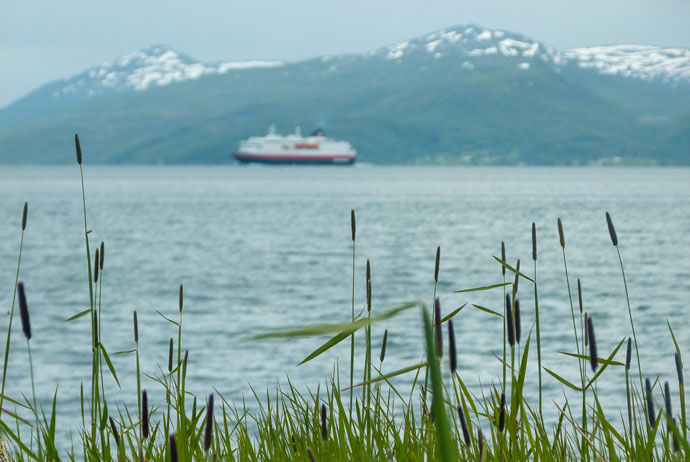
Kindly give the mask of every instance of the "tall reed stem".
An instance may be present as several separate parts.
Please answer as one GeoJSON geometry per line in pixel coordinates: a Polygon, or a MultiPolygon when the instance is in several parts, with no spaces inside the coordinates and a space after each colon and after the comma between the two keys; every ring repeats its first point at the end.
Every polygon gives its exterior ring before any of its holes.
{"type": "MultiPolygon", "coordinates": [[[[356,229],[355,212],[352,208],[351,213],[352,248],[352,285],[351,308],[351,320],[353,324],[355,320],[355,262],[356,240],[356,229]]],[[[349,407],[350,417],[352,417],[353,389],[354,381],[354,368],[355,346],[355,332],[353,331],[351,335],[351,346],[350,369],[350,386],[349,407]]]]}

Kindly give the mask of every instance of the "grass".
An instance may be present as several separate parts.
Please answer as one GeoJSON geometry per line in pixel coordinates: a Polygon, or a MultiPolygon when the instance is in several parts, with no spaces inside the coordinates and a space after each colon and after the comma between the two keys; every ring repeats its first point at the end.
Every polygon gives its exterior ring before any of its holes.
{"type": "MultiPolygon", "coordinates": [[[[575,384],[562,377],[566,374],[541,367],[542,344],[539,323],[536,330],[539,387],[528,394],[540,396],[536,404],[526,398],[526,376],[527,367],[533,359],[531,330],[525,329],[521,338],[517,284],[520,278],[533,283],[536,320],[539,316],[536,270],[536,226],[532,226],[534,273],[532,278],[506,262],[505,248],[496,260],[500,264],[504,282],[461,290],[457,292],[504,291],[504,313],[473,304],[493,319],[500,318],[504,328],[502,359],[503,381],[480,387],[480,394],[472,393],[457,365],[454,325],[458,327],[464,306],[444,315],[436,297],[441,249],[437,248],[434,275],[434,311],[423,302],[412,302],[390,309],[379,309],[372,300],[371,266],[368,262],[365,284],[367,304],[361,313],[354,313],[355,220],[351,211],[353,256],[352,305],[349,321],[306,326],[261,334],[254,341],[284,341],[300,337],[329,337],[301,362],[305,363],[328,352],[333,346],[350,339],[350,384],[341,385],[338,366],[321,387],[311,391],[289,381],[266,395],[253,391],[254,404],[232,402],[210,387],[207,396],[197,396],[186,388],[188,350],[184,348],[183,287],[180,283],[178,315],[175,320],[160,313],[178,333],[170,339],[168,368],[144,373],[140,366],[137,312],[133,312],[133,348],[127,352],[136,364],[137,411],[109,399],[104,382],[120,383],[104,344],[100,321],[105,249],[103,242],[92,261],[86,212],[86,197],[82,175],[85,249],[90,307],[68,319],[72,322],[89,318],[92,330],[91,384],[81,391],[81,426],[71,430],[71,442],[57,441],[56,416],[57,388],[50,409],[38,408],[35,398],[0,396],[4,407],[0,420],[0,458],[19,461],[145,461],[424,461],[623,460],[666,461],[689,460],[682,354],[669,323],[669,339],[674,345],[680,405],[674,413],[670,385],[648,376],[643,384],[643,369],[637,360],[639,386],[629,377],[633,345],[638,348],[625,278],[624,289],[633,336],[621,339],[610,354],[598,357],[593,318],[582,316],[578,327],[568,279],[563,224],[558,222],[576,351],[563,353],[577,361],[580,380],[575,384]],[[374,323],[391,323],[397,315],[418,309],[424,342],[418,346],[422,361],[394,371],[384,371],[386,332],[378,363],[373,359],[371,329],[374,323]],[[612,415],[604,414],[596,382],[610,368],[624,368],[627,409],[612,415]],[[562,386],[563,401],[543,404],[541,390],[548,384],[562,386]],[[397,388],[391,379],[406,373],[414,377],[410,390],[397,388]],[[355,372],[355,342],[362,342],[363,369],[355,372]],[[146,389],[154,387],[166,396],[165,402],[152,402],[146,389]],[[557,415],[555,423],[546,423],[542,413],[547,410],[557,415]],[[582,404],[582,414],[575,417],[571,403],[582,404]],[[442,349],[444,331],[448,334],[448,348],[442,349]],[[627,341],[625,363],[618,359],[627,341]],[[514,282],[506,282],[506,271],[514,275],[514,282]],[[353,383],[357,373],[363,381],[353,383]]],[[[22,323],[30,356],[30,334],[29,311],[32,287],[25,290],[19,277],[26,218],[26,207],[23,216],[15,287],[19,292],[22,323]]],[[[623,279],[624,272],[620,248],[611,217],[606,217],[623,279]]],[[[7,374],[12,319],[15,301],[11,304],[2,384],[7,374]]],[[[82,152],[75,136],[80,170],[82,152]]],[[[578,301],[582,308],[582,289],[578,282],[578,301]]],[[[34,370],[28,365],[32,386],[34,370]]]]}

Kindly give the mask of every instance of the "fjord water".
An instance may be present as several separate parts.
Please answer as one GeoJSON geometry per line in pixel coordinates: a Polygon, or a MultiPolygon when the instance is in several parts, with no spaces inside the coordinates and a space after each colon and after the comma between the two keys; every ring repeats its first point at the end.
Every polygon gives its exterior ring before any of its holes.
{"type": "MultiPolygon", "coordinates": [[[[574,351],[569,302],[556,223],[562,217],[573,297],[578,277],[582,281],[584,308],[594,319],[600,356],[607,356],[620,340],[631,334],[618,260],[606,227],[605,210],[610,212],[616,225],[626,271],[644,375],[676,383],[672,344],[666,321],[674,327],[682,352],[690,357],[688,302],[690,291],[690,170],[681,168],[486,168],[357,166],[353,168],[193,167],[90,167],[85,168],[87,210],[92,250],[103,240],[106,248],[103,288],[102,340],[113,359],[124,391],[114,393],[134,413],[136,398],[133,356],[112,353],[133,348],[132,310],[138,310],[143,371],[157,377],[167,366],[168,342],[178,331],[156,311],[176,320],[179,283],[185,287],[183,349],[189,349],[188,389],[202,397],[216,390],[229,399],[251,398],[250,383],[260,395],[287,377],[301,389],[323,383],[339,361],[342,384],[349,380],[349,341],[305,365],[295,366],[327,338],[253,341],[254,335],[280,328],[350,320],[352,255],[350,209],[357,212],[356,311],[364,306],[365,263],[371,259],[374,314],[413,300],[432,301],[435,247],[442,246],[438,292],[444,314],[469,301],[502,312],[503,289],[455,295],[452,291],[502,282],[500,267],[494,260],[504,239],[510,264],[520,258],[522,271],[532,276],[531,222],[537,223],[539,292],[544,365],[577,384],[577,362],[558,351],[574,351]]],[[[30,204],[20,278],[25,284],[33,328],[32,349],[39,400],[47,407],[58,385],[58,424],[67,439],[69,426],[78,424],[80,382],[89,383],[91,341],[88,317],[68,323],[64,320],[89,306],[79,172],[76,167],[0,167],[0,306],[5,314],[11,305],[24,200],[30,204]]],[[[499,383],[502,319],[468,306],[455,318],[459,372],[474,391],[499,383]]],[[[390,329],[384,373],[420,361],[423,353],[419,311],[414,310],[373,327],[374,350],[378,348],[385,328],[390,329]]],[[[29,369],[18,317],[14,322],[7,395],[17,398],[30,392],[29,369]]],[[[623,370],[611,367],[597,384],[607,410],[625,408],[623,370]]],[[[533,287],[527,280],[520,280],[523,340],[534,324],[533,287]]],[[[545,417],[556,418],[552,400],[564,402],[560,384],[544,375],[545,417]]],[[[537,403],[536,346],[533,338],[525,394],[537,403]]],[[[152,379],[143,380],[153,406],[164,402],[164,392],[152,379]]],[[[395,380],[407,390],[413,374],[395,380]]],[[[359,334],[356,355],[362,359],[363,338],[359,334]]],[[[4,346],[7,315],[0,326],[4,346]]],[[[624,362],[625,347],[616,358],[624,362]]],[[[677,404],[677,384],[671,388],[677,404]]]]}

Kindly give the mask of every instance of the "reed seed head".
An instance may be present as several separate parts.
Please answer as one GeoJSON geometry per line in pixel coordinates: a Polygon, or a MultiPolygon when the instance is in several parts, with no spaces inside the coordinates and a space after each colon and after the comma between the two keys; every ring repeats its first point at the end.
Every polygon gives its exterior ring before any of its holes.
{"type": "Polygon", "coordinates": [[[169,440],[170,462],[178,462],[178,456],[176,438],[175,434],[174,433],[170,435],[169,440]]]}
{"type": "Polygon", "coordinates": [[[671,396],[669,383],[667,380],[664,385],[664,397],[665,409],[669,423],[672,416],[672,409],[671,396]]]}
{"type": "Polygon", "coordinates": [[[482,432],[481,428],[478,428],[477,434],[479,450],[479,455],[478,460],[483,460],[484,440],[483,432],[482,432]]]}
{"type": "Polygon", "coordinates": [[[656,415],[655,410],[653,399],[650,379],[648,377],[645,382],[646,394],[646,400],[648,416],[650,427],[654,427],[656,419],[655,418],[656,415]]]}
{"type": "Polygon", "coordinates": [[[613,246],[617,246],[618,244],[618,240],[616,231],[610,215],[609,212],[606,212],[606,219],[608,227],[609,232],[613,246]]]}
{"type": "Polygon", "coordinates": [[[537,260],[537,242],[536,229],[536,225],[533,221],[532,226],[532,256],[534,261],[536,262],[537,260]]]}
{"type": "Polygon", "coordinates": [[[366,291],[367,309],[369,313],[371,310],[371,300],[372,296],[371,279],[371,270],[370,261],[371,260],[367,259],[366,272],[366,291]]]}
{"type": "Polygon", "coordinates": [[[354,209],[351,209],[351,225],[352,241],[355,242],[356,232],[356,226],[355,213],[354,209]]]}
{"type": "Polygon", "coordinates": [[[100,255],[99,266],[101,271],[103,270],[104,262],[104,243],[105,242],[101,241],[100,248],[100,255]]]}
{"type": "Polygon", "coordinates": [[[316,462],[316,459],[314,454],[311,448],[309,447],[307,447],[307,451],[310,462],[316,462]]]}
{"type": "MultiPolygon", "coordinates": [[[[504,263],[506,261],[506,257],[505,244],[503,240],[501,243],[501,258],[504,263]]],[[[501,265],[501,267],[502,275],[505,276],[506,270],[505,266],[501,265]]]]}
{"type": "Polygon", "coordinates": [[[513,320],[513,310],[511,302],[510,295],[506,295],[506,311],[505,322],[506,322],[508,342],[512,349],[515,345],[515,326],[513,320]]]}
{"type": "Polygon", "coordinates": [[[438,282],[439,269],[440,261],[440,246],[437,247],[435,265],[434,278],[434,282],[438,282]]]}
{"type": "Polygon", "coordinates": [[[328,428],[327,413],[327,409],[325,404],[321,404],[321,435],[324,442],[329,440],[328,439],[328,428]]]}
{"type": "Polygon", "coordinates": [[[95,253],[94,264],[94,283],[98,283],[99,273],[99,260],[100,262],[99,253],[99,249],[96,249],[95,253]]]}
{"type": "Polygon", "coordinates": [[[627,344],[626,358],[625,365],[625,369],[628,370],[630,369],[631,359],[631,351],[632,353],[631,346],[631,342],[632,340],[629,336],[627,344]]]}
{"type": "Polygon", "coordinates": [[[22,231],[24,231],[26,227],[28,211],[28,204],[29,203],[25,202],[23,210],[22,221],[22,231]]]}
{"type": "Polygon", "coordinates": [[[515,312],[514,322],[515,324],[515,337],[516,343],[520,344],[521,337],[521,333],[520,310],[520,303],[518,299],[516,299],[515,302],[515,308],[514,306],[515,312]]]}
{"type": "Polygon", "coordinates": [[[559,239],[561,247],[564,249],[565,247],[565,241],[563,227],[561,218],[558,218],[557,222],[558,226],[559,239]]]}
{"type": "Polygon", "coordinates": [[[22,325],[22,329],[27,340],[30,340],[32,335],[29,315],[28,308],[25,295],[24,286],[23,282],[19,282],[17,287],[18,291],[19,299],[19,304],[20,316],[22,325]]]}
{"type": "Polygon", "coordinates": [[[596,340],[594,330],[593,321],[591,317],[587,317],[587,328],[589,345],[590,361],[591,367],[593,372],[596,372],[598,365],[598,361],[596,340]]]}
{"type": "Polygon", "coordinates": [[[209,396],[206,415],[206,421],[204,439],[204,451],[208,452],[211,446],[213,431],[213,408],[214,402],[213,393],[209,396]]]}
{"type": "Polygon", "coordinates": [[[133,318],[134,336],[134,340],[137,345],[138,343],[138,324],[137,313],[135,310],[133,313],[133,318]]]}
{"type": "Polygon", "coordinates": [[[385,357],[387,341],[388,333],[388,329],[386,329],[384,333],[381,350],[380,355],[380,360],[381,364],[384,361],[385,357]]]}
{"type": "Polygon", "coordinates": [[[500,409],[499,414],[499,422],[498,431],[502,433],[505,427],[505,393],[501,393],[500,409]]]}
{"type": "Polygon", "coordinates": [[[461,405],[457,405],[457,409],[465,443],[469,447],[471,447],[471,440],[465,416],[464,411],[461,405]]]}
{"type": "Polygon", "coordinates": [[[454,375],[457,369],[457,359],[455,338],[453,321],[449,319],[448,324],[449,350],[449,355],[450,367],[451,375],[454,375]]]}
{"type": "MultiPolygon", "coordinates": [[[[589,342],[589,330],[587,327],[584,331],[584,336],[585,346],[588,346],[589,342]]],[[[584,314],[584,318],[585,326],[587,326],[588,320],[588,313],[585,312],[584,314]]]]}
{"type": "MultiPolygon", "coordinates": [[[[515,275],[513,289],[514,294],[517,294],[518,290],[519,279],[519,275],[516,273],[515,275]]],[[[516,269],[519,273],[520,269],[520,259],[518,259],[517,262],[516,267],[516,269]]]]}
{"type": "Polygon", "coordinates": [[[142,391],[141,410],[141,415],[142,415],[141,419],[142,433],[143,439],[149,438],[149,420],[148,407],[147,392],[145,389],[142,391]]]}
{"type": "Polygon", "coordinates": [[[116,445],[119,451],[120,443],[120,436],[115,422],[112,417],[109,417],[109,420],[111,429],[116,445]]]}
{"type": "Polygon", "coordinates": [[[577,282],[578,300],[579,304],[580,314],[584,313],[583,312],[583,302],[582,295],[581,282],[579,278],[578,277],[577,282]]]}
{"type": "MultiPolygon", "coordinates": [[[[675,453],[678,453],[680,450],[680,445],[677,437],[675,431],[673,431],[672,434],[672,446],[675,453]]],[[[673,427],[671,428],[676,429],[677,429],[677,423],[675,418],[672,418],[671,420],[673,427]]]]}
{"type": "Polygon", "coordinates": [[[82,163],[82,155],[79,138],[77,133],[75,133],[74,136],[75,145],[77,162],[80,166],[82,163]]]}
{"type": "Polygon", "coordinates": [[[675,361],[679,385],[682,387],[684,385],[683,368],[682,362],[677,352],[675,354],[675,361]]]}
{"type": "Polygon", "coordinates": [[[169,372],[172,372],[173,366],[173,338],[170,338],[169,345],[169,349],[168,368],[169,372]]]}
{"type": "Polygon", "coordinates": [[[179,307],[179,312],[182,313],[183,309],[183,284],[180,284],[179,291],[179,303],[178,301],[179,307]]]}
{"type": "Polygon", "coordinates": [[[435,299],[434,310],[434,327],[436,338],[437,357],[443,357],[442,323],[440,301],[438,297],[435,299]]]}
{"type": "Polygon", "coordinates": [[[95,347],[98,348],[99,344],[98,316],[98,312],[94,310],[93,315],[93,324],[92,329],[93,327],[94,343],[95,347]]]}

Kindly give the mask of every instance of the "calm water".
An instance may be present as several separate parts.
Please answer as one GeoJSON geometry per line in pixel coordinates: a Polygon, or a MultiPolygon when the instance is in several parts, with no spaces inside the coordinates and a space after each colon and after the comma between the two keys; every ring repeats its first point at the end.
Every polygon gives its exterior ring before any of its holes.
{"type": "MultiPolygon", "coordinates": [[[[492,259],[504,239],[510,262],[522,257],[522,270],[532,275],[530,223],[537,222],[539,245],[539,283],[544,365],[575,382],[577,365],[557,352],[573,351],[572,324],[555,219],[563,217],[571,284],[581,277],[586,311],[592,314],[602,357],[630,332],[618,261],[607,232],[604,211],[610,211],[616,224],[626,269],[645,374],[675,381],[672,344],[665,321],[672,323],[684,353],[690,358],[688,299],[690,292],[690,169],[463,168],[359,167],[351,168],[157,167],[89,167],[85,168],[88,219],[92,246],[106,242],[103,294],[103,341],[110,352],[132,349],[132,310],[138,310],[144,371],[154,375],[167,366],[167,343],[177,330],[155,313],[177,316],[178,284],[184,283],[185,297],[183,349],[190,349],[188,388],[202,397],[216,389],[232,400],[250,395],[249,383],[261,391],[287,376],[304,388],[323,383],[339,359],[345,380],[349,354],[349,343],[306,365],[295,366],[325,338],[255,343],[250,336],[277,328],[350,319],[351,269],[350,208],[357,211],[356,307],[364,306],[364,263],[371,258],[375,313],[415,299],[432,300],[435,246],[443,248],[438,292],[445,313],[468,301],[502,311],[502,291],[455,295],[454,290],[501,282],[500,266],[492,259]]],[[[33,329],[32,345],[38,392],[46,405],[59,384],[59,427],[77,422],[80,383],[90,378],[90,333],[87,318],[67,324],[64,319],[88,307],[79,170],[75,167],[34,168],[0,167],[0,305],[4,312],[10,308],[19,241],[22,205],[28,200],[29,214],[20,279],[25,282],[33,329]]],[[[466,383],[487,385],[499,378],[502,325],[499,318],[468,307],[456,319],[460,369],[466,383]]],[[[419,313],[415,310],[373,328],[374,347],[378,347],[384,328],[391,330],[384,370],[390,371],[419,361],[423,352],[419,313]]],[[[31,393],[25,344],[16,318],[7,394],[15,397],[31,393]]],[[[623,370],[609,368],[597,387],[610,411],[624,406],[623,370]]],[[[118,396],[134,409],[136,405],[133,356],[113,357],[124,389],[118,396]]],[[[524,338],[534,321],[532,286],[523,280],[520,284],[524,338]]],[[[560,386],[548,378],[545,382],[548,415],[555,416],[550,399],[563,400],[560,386]]],[[[144,384],[154,405],[165,399],[161,388],[148,378],[144,384]]],[[[535,397],[536,358],[534,354],[527,389],[535,397]]],[[[4,346],[7,317],[1,327],[4,346]]],[[[412,377],[397,380],[403,387],[412,377]]]]}

